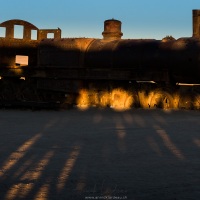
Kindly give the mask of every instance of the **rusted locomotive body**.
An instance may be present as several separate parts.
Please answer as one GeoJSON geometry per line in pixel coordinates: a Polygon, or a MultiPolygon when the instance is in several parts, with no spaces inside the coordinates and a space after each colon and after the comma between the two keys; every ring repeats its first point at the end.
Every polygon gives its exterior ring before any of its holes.
{"type": "Polygon", "coordinates": [[[28,22],[20,20],[11,20],[1,23],[0,27],[5,27],[5,37],[0,37],[0,87],[1,91],[0,98],[1,105],[12,104],[32,105],[35,104],[56,103],[60,105],[77,104],[77,100],[84,94],[85,95],[80,104],[89,104],[103,106],[110,106],[115,107],[119,103],[122,108],[126,106],[141,106],[147,108],[161,107],[166,108],[176,108],[180,107],[189,108],[200,108],[200,98],[199,94],[200,76],[200,10],[193,10],[193,36],[189,38],[183,38],[175,39],[171,37],[167,37],[162,40],[148,39],[122,39],[121,22],[114,19],[106,20],[104,24],[103,39],[85,38],[61,38],[61,29],[39,29],[28,22]],[[14,38],[14,25],[20,25],[24,26],[23,39],[18,39],[14,38]],[[37,38],[33,40],[31,37],[31,30],[36,30],[37,34],[37,38]],[[48,33],[53,33],[54,38],[47,38],[48,33]]]}

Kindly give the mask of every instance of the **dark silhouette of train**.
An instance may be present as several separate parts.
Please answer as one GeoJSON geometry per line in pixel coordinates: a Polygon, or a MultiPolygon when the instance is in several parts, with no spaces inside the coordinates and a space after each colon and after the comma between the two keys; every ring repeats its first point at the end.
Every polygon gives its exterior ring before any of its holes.
{"type": "Polygon", "coordinates": [[[6,21],[0,24],[0,29],[4,34],[0,39],[0,103],[1,107],[13,105],[36,106],[56,105],[63,107],[67,105],[100,106],[107,106],[123,108],[127,107],[162,108],[179,108],[200,109],[200,103],[200,10],[193,10],[193,37],[175,39],[171,36],[167,36],[161,40],[149,39],[122,39],[121,22],[114,19],[106,20],[104,23],[103,39],[85,38],[61,38],[61,29],[39,29],[31,23],[21,20],[12,20],[6,21]],[[23,27],[23,38],[15,38],[14,30],[17,25],[23,27]]]}

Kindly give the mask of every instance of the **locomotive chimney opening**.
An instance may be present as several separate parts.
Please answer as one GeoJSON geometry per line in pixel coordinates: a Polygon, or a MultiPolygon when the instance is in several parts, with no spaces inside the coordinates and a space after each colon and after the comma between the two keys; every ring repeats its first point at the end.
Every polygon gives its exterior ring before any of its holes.
{"type": "Polygon", "coordinates": [[[193,10],[193,37],[200,38],[200,10],[193,10]]]}
{"type": "Polygon", "coordinates": [[[104,21],[104,31],[102,33],[104,39],[113,40],[118,39],[122,39],[120,38],[124,35],[123,34],[121,31],[121,23],[122,25],[121,21],[113,19],[108,20],[104,21]]]}

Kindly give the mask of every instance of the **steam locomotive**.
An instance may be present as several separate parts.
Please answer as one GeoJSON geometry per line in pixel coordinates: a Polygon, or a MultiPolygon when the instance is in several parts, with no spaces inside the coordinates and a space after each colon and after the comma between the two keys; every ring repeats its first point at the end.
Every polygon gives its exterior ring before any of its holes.
{"type": "Polygon", "coordinates": [[[26,21],[20,20],[9,20],[0,24],[0,30],[4,29],[4,36],[0,38],[0,106],[2,107],[15,105],[20,106],[41,106],[43,107],[51,105],[61,107],[67,107],[72,105],[93,106],[106,106],[123,108],[127,107],[159,108],[177,108],[200,109],[200,10],[193,10],[193,37],[175,39],[171,36],[167,36],[161,40],[149,39],[122,39],[121,24],[119,20],[111,19],[104,22],[103,39],[85,38],[61,38],[61,29],[39,29],[34,25],[26,21]],[[23,38],[19,39],[14,37],[15,25],[19,25],[23,27],[23,38]],[[36,32],[36,38],[32,38],[33,32],[36,32]],[[49,33],[54,37],[48,38],[49,33]]]}

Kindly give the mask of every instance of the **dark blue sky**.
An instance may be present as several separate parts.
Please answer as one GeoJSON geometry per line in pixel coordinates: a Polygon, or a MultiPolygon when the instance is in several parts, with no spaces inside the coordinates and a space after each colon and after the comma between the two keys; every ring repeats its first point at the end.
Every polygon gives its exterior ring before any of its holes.
{"type": "Polygon", "coordinates": [[[102,1],[94,0],[0,0],[1,5],[0,10],[0,22],[12,19],[21,19],[32,23],[39,28],[56,28],[58,27],[62,29],[62,37],[91,37],[100,38],[102,37],[103,25],[104,20],[114,18],[122,21],[122,31],[124,35],[123,38],[150,38],[161,39],[167,35],[171,35],[176,38],[183,37],[190,37],[192,34],[192,9],[200,9],[200,0],[122,0],[100,0],[102,1]]]}

